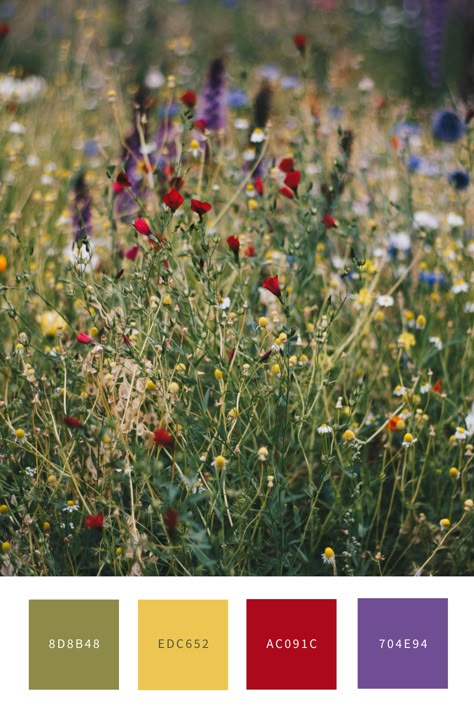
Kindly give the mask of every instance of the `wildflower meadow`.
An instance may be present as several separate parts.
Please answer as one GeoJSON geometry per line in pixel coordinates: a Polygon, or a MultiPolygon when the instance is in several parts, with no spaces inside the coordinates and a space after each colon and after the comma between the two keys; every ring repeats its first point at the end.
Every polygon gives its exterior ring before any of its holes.
{"type": "Polygon", "coordinates": [[[81,2],[0,2],[0,573],[6,576],[112,575],[337,576],[473,575],[474,569],[473,205],[471,176],[474,157],[474,16],[470,2],[335,0],[264,1],[88,0],[81,2]]]}

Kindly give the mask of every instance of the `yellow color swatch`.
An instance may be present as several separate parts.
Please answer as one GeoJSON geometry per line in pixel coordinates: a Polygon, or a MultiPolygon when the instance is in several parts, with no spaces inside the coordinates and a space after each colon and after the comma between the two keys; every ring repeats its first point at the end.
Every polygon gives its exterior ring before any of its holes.
{"type": "Polygon", "coordinates": [[[138,602],[138,689],[143,690],[226,690],[228,686],[228,602],[224,600],[147,600],[138,602]]]}

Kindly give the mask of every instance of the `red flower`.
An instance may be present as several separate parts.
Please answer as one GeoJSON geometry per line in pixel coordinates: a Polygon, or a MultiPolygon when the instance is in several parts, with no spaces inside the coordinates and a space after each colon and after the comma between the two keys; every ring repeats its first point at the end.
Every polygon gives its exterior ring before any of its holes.
{"type": "Polygon", "coordinates": [[[260,361],[262,362],[266,362],[269,358],[273,351],[270,349],[260,356],[260,361]]]}
{"type": "Polygon", "coordinates": [[[254,186],[256,191],[259,195],[263,195],[264,191],[264,184],[262,178],[258,177],[254,179],[254,186]]]}
{"type": "Polygon", "coordinates": [[[122,171],[117,176],[114,182],[113,187],[113,192],[116,194],[121,192],[128,188],[132,185],[126,173],[122,171]]]}
{"type": "Polygon", "coordinates": [[[137,256],[139,252],[139,246],[135,245],[124,253],[125,258],[126,258],[131,261],[135,261],[137,256]]]}
{"type": "Polygon", "coordinates": [[[173,212],[177,210],[180,207],[184,200],[184,198],[175,188],[171,188],[167,193],[163,195],[162,200],[173,212]]]}
{"type": "Polygon", "coordinates": [[[297,190],[300,181],[301,175],[301,171],[289,171],[286,175],[284,182],[285,185],[295,191],[297,190]]]}
{"type": "Polygon", "coordinates": [[[139,217],[134,220],[133,225],[136,230],[141,234],[147,236],[151,235],[152,231],[146,219],[139,217]]]}
{"type": "Polygon", "coordinates": [[[181,103],[182,102],[187,108],[191,109],[195,106],[197,97],[196,98],[196,93],[193,91],[189,90],[185,92],[180,96],[181,103]]]}
{"type": "Polygon", "coordinates": [[[10,30],[10,26],[6,23],[2,22],[0,24],[0,38],[4,38],[5,37],[9,34],[10,30]]]}
{"type": "Polygon", "coordinates": [[[179,513],[176,509],[168,508],[165,512],[164,517],[164,521],[165,527],[167,531],[170,536],[174,535],[176,532],[179,519],[179,513]]]}
{"type": "Polygon", "coordinates": [[[396,416],[391,417],[389,421],[387,423],[386,428],[390,431],[394,431],[399,429],[399,427],[398,423],[402,423],[404,422],[403,418],[400,417],[395,415],[396,416]]]}
{"type": "Polygon", "coordinates": [[[278,276],[272,277],[267,277],[261,286],[273,294],[281,301],[282,299],[281,289],[279,284],[278,276]]]}
{"type": "Polygon", "coordinates": [[[94,343],[94,339],[86,333],[82,332],[77,335],[76,339],[79,343],[86,344],[90,344],[94,343]]]}
{"type": "Polygon", "coordinates": [[[337,224],[333,217],[328,213],[326,213],[321,221],[321,222],[327,229],[332,228],[337,226],[337,224]]]}
{"type": "Polygon", "coordinates": [[[239,255],[240,245],[240,239],[232,235],[227,238],[227,243],[232,252],[237,256],[239,255]]]}
{"type": "Polygon", "coordinates": [[[212,205],[207,202],[202,202],[195,199],[191,199],[191,210],[197,213],[200,217],[212,209],[212,205]]]}
{"type": "Polygon", "coordinates": [[[279,194],[283,195],[285,197],[290,199],[294,199],[295,195],[295,193],[289,187],[285,186],[283,186],[283,187],[279,189],[279,194]]]}
{"type": "Polygon", "coordinates": [[[103,513],[99,513],[95,516],[90,514],[86,517],[85,522],[85,526],[91,529],[100,530],[100,532],[103,528],[103,524],[104,518],[103,513]]]}
{"type": "Polygon", "coordinates": [[[158,428],[154,431],[153,440],[157,446],[161,446],[168,449],[172,449],[174,446],[174,439],[172,435],[168,431],[163,428],[158,428]]]}
{"type": "Polygon", "coordinates": [[[233,359],[235,354],[235,349],[231,349],[228,354],[228,360],[230,363],[233,359]]]}
{"type": "Polygon", "coordinates": [[[294,169],[294,159],[293,157],[289,157],[281,160],[278,166],[278,169],[283,172],[288,173],[293,171],[294,169]]]}
{"type": "Polygon", "coordinates": [[[442,391],[442,387],[441,382],[438,378],[433,385],[433,391],[437,393],[439,393],[442,391]]]}
{"type": "Polygon", "coordinates": [[[474,117],[474,107],[468,107],[465,117],[465,123],[467,126],[474,117]]]}
{"type": "Polygon", "coordinates": [[[307,38],[305,34],[297,34],[293,36],[293,40],[294,44],[298,50],[301,54],[304,54],[307,44],[307,38]]]}
{"type": "Polygon", "coordinates": [[[64,416],[63,419],[64,424],[71,429],[77,429],[82,427],[83,426],[80,420],[77,418],[73,416],[64,416]]]}
{"type": "Polygon", "coordinates": [[[244,255],[246,257],[250,257],[250,258],[255,256],[255,249],[253,245],[248,245],[245,250],[244,255]]]}

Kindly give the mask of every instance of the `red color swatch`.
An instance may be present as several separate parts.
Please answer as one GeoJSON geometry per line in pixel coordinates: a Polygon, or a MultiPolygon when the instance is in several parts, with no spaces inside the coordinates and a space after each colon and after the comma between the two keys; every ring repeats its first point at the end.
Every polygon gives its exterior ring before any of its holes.
{"type": "Polygon", "coordinates": [[[275,600],[247,600],[247,689],[264,689],[268,690],[285,689],[336,689],[336,600],[275,600]]]}

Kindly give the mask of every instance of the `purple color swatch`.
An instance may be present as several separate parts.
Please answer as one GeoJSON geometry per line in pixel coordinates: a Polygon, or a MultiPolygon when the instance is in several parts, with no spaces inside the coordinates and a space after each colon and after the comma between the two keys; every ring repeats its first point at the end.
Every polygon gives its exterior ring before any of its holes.
{"type": "Polygon", "coordinates": [[[448,688],[448,599],[396,599],[387,598],[383,599],[358,599],[358,688],[384,689],[393,688],[424,688],[441,689],[448,688]]]}

